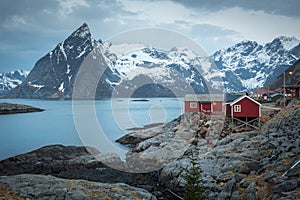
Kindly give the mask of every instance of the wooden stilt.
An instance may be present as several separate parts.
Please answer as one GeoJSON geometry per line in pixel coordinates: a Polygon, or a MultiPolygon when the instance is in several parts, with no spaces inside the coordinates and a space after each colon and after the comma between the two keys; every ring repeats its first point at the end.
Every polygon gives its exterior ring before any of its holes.
{"type": "Polygon", "coordinates": [[[249,121],[247,117],[246,117],[245,121],[242,120],[237,118],[231,117],[232,119],[232,133],[234,130],[235,129],[243,127],[251,127],[255,129],[259,129],[260,127],[260,118],[255,118],[249,121]],[[242,125],[236,125],[236,126],[234,125],[235,121],[238,122],[242,123],[240,124],[242,125]],[[258,122],[258,124],[256,127],[255,124],[253,123],[258,122]]]}

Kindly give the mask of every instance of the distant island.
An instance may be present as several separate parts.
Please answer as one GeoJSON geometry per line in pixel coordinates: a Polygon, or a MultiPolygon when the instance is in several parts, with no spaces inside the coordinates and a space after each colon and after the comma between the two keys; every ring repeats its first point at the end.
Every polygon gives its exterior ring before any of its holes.
{"type": "Polygon", "coordinates": [[[150,100],[146,99],[133,99],[130,101],[135,101],[146,102],[150,100]]]}
{"type": "Polygon", "coordinates": [[[34,107],[26,105],[20,104],[3,103],[0,103],[0,114],[11,114],[22,113],[37,112],[41,112],[45,110],[43,109],[34,107]]]}

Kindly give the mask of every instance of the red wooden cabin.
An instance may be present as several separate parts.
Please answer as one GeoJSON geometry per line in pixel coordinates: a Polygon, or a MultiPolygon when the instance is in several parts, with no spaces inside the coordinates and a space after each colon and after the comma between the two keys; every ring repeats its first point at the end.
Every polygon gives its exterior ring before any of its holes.
{"type": "Polygon", "coordinates": [[[185,95],[184,103],[185,105],[185,112],[202,112],[206,114],[224,114],[224,102],[224,95],[222,94],[187,94],[189,95],[185,95]]]}
{"type": "MultiPolygon", "coordinates": [[[[296,85],[286,85],[285,88],[286,91],[285,92],[286,95],[293,97],[300,97],[300,81],[298,81],[296,85]]],[[[283,86],[282,87],[283,89],[283,86]]]]}
{"type": "Polygon", "coordinates": [[[249,126],[254,128],[258,128],[260,123],[261,111],[261,104],[248,96],[244,95],[244,96],[239,97],[231,102],[226,103],[226,115],[232,118],[232,122],[233,124],[235,120],[243,124],[238,127],[245,126],[249,126]],[[253,124],[256,124],[253,122],[257,122],[258,126],[253,124]]]}
{"type": "Polygon", "coordinates": [[[240,118],[238,117],[253,117],[258,118],[256,117],[261,117],[261,112],[260,110],[261,104],[248,96],[245,95],[238,98],[231,102],[226,103],[226,115],[228,116],[240,118]]]}

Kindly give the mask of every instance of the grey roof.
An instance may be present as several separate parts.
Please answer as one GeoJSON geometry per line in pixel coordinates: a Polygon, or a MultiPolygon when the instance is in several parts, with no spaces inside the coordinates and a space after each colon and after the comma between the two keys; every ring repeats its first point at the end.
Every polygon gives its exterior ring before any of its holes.
{"type": "Polygon", "coordinates": [[[220,101],[224,101],[224,94],[189,94],[185,95],[184,101],[196,101],[205,102],[220,101]]]}
{"type": "Polygon", "coordinates": [[[226,102],[229,103],[233,102],[234,101],[244,95],[236,94],[227,94],[226,97],[226,102]]]}

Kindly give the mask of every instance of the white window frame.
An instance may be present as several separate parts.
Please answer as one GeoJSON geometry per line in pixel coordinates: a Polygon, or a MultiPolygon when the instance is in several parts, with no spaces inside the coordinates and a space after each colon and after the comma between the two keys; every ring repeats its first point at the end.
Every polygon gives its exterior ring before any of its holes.
{"type": "Polygon", "coordinates": [[[235,105],[234,106],[234,112],[241,112],[242,110],[241,111],[242,106],[239,104],[235,105]]]}
{"type": "Polygon", "coordinates": [[[197,107],[197,102],[190,102],[189,106],[191,107],[189,108],[197,108],[198,106],[197,107]]]}

